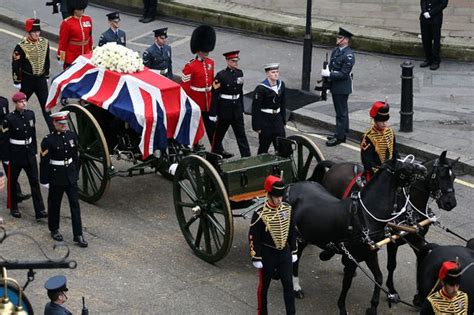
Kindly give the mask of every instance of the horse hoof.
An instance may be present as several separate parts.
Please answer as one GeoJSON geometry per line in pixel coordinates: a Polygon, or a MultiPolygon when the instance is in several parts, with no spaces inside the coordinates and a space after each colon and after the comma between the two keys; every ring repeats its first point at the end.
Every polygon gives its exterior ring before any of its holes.
{"type": "Polygon", "coordinates": [[[422,303],[422,301],[419,295],[420,294],[416,294],[415,296],[414,294],[413,303],[414,305],[418,307],[421,307],[422,303]]]}
{"type": "Polygon", "coordinates": [[[303,290],[297,290],[299,291],[294,291],[295,298],[299,299],[303,299],[304,298],[304,294],[303,290]]]}
{"type": "Polygon", "coordinates": [[[319,254],[320,260],[325,261],[327,261],[331,259],[335,254],[333,251],[324,250],[319,254]]]}
{"type": "Polygon", "coordinates": [[[368,308],[367,310],[366,308],[366,315],[375,315],[377,314],[377,310],[372,308],[368,308]]]}
{"type": "Polygon", "coordinates": [[[396,291],[395,293],[391,293],[387,294],[387,298],[390,302],[391,303],[396,304],[400,302],[400,297],[398,293],[396,291]]]}

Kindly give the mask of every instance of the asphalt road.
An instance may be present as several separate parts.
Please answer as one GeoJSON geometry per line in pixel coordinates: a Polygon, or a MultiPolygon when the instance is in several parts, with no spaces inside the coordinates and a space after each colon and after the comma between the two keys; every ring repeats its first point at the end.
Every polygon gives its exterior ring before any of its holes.
{"type": "MultiPolygon", "coordinates": [[[[29,285],[26,294],[35,307],[36,312],[40,314],[47,299],[43,284],[49,276],[60,273],[68,277],[70,290],[67,305],[74,313],[80,312],[82,295],[84,296],[92,314],[250,314],[256,311],[257,304],[256,297],[257,273],[250,263],[247,242],[248,221],[236,218],[233,246],[227,257],[213,266],[194,256],[180,232],[174,212],[171,183],[157,174],[131,178],[114,178],[106,195],[94,205],[81,203],[85,236],[90,246],[84,250],[71,244],[72,234],[68,204],[64,201],[61,221],[63,234],[71,247],[70,257],[78,261],[76,270],[38,270],[35,281],[29,285]]],[[[326,263],[318,259],[319,249],[310,246],[305,252],[300,271],[301,283],[306,293],[306,299],[297,301],[297,311],[301,314],[333,314],[337,312],[336,301],[341,287],[342,271],[339,256],[326,263]]],[[[0,215],[5,218],[7,231],[20,230],[32,235],[51,256],[53,243],[45,223],[35,223],[31,200],[22,203],[20,209],[24,215],[22,219],[13,219],[5,209],[6,193],[0,192],[0,215]]],[[[441,213],[441,222],[467,238],[473,237],[474,223],[472,212],[473,196],[471,188],[456,183],[457,207],[450,213],[441,213]]],[[[9,97],[14,91],[10,75],[10,56],[21,32],[5,24],[0,24],[0,72],[0,93],[9,97]]],[[[415,257],[406,246],[400,250],[396,278],[397,287],[402,297],[411,300],[415,289],[415,257]]],[[[373,285],[359,271],[347,299],[349,313],[362,314],[369,303],[373,285]]],[[[13,259],[41,259],[41,254],[31,241],[14,237],[1,246],[1,257],[13,259]]],[[[321,137],[308,134],[323,151],[327,158],[338,161],[359,160],[359,154],[352,146],[325,147],[321,137]]],[[[190,34],[191,27],[177,24],[172,26],[177,37],[182,37],[174,49],[175,62],[181,65],[189,57],[188,40],[183,34],[190,34]]],[[[259,38],[254,38],[218,31],[221,42],[230,42],[234,40],[256,42],[267,47],[291,45],[259,38]]],[[[275,282],[271,287],[269,295],[271,314],[282,314],[284,309],[281,284],[275,282]]],[[[462,244],[459,240],[436,228],[432,228],[427,239],[443,244],[462,244]]],[[[415,314],[410,308],[398,304],[389,310],[383,296],[379,308],[381,314],[415,314]]],[[[42,118],[37,101],[34,96],[28,106],[36,112],[39,138],[46,133],[46,126],[42,118]]],[[[246,125],[252,152],[256,152],[257,139],[246,116],[246,125]]],[[[238,152],[231,131],[224,144],[228,151],[238,152]]],[[[8,273],[22,283],[26,280],[26,271],[13,271],[8,273]]],[[[327,133],[309,126],[295,126],[303,130],[318,134],[327,133]]],[[[251,80],[246,82],[247,89],[252,89],[259,74],[250,74],[251,80]]],[[[151,34],[132,30],[137,34],[129,34],[130,42],[141,34],[151,40],[151,34]]],[[[380,252],[381,264],[385,265],[386,252],[383,248],[380,252]]],[[[21,177],[21,184],[27,192],[27,178],[21,177]]],[[[144,46],[131,43],[130,48],[143,50],[144,46]]],[[[59,66],[53,61],[52,73],[60,71],[59,66]]],[[[473,178],[461,176],[463,180],[474,182],[473,178]]],[[[288,128],[288,135],[296,132],[288,128]]],[[[114,163],[119,167],[124,167],[122,163],[114,163]]],[[[218,60],[218,66],[223,66],[223,62],[218,60]]],[[[46,201],[47,192],[42,190],[46,201]]]]}

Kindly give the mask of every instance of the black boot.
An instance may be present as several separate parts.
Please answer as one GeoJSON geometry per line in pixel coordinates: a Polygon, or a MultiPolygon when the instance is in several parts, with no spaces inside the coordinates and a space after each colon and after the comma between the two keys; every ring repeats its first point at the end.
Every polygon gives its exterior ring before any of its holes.
{"type": "Polygon", "coordinates": [[[51,231],[51,237],[56,241],[63,241],[63,237],[59,230],[54,230],[56,231],[51,231]]]}
{"type": "Polygon", "coordinates": [[[21,218],[22,214],[21,213],[18,209],[12,209],[10,213],[13,217],[17,218],[21,218]]]}
{"type": "Polygon", "coordinates": [[[88,247],[88,242],[84,239],[83,235],[79,235],[81,236],[74,236],[74,238],[73,239],[76,244],[80,247],[84,248],[88,247]]]}

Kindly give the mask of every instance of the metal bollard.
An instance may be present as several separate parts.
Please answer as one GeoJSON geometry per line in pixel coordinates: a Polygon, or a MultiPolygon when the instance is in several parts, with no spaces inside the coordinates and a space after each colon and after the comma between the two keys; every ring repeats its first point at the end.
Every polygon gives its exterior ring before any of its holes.
{"type": "Polygon", "coordinates": [[[401,64],[402,71],[401,80],[402,78],[401,89],[401,97],[400,120],[400,127],[399,131],[404,132],[413,132],[413,77],[413,68],[414,66],[411,61],[407,60],[401,64]]]}

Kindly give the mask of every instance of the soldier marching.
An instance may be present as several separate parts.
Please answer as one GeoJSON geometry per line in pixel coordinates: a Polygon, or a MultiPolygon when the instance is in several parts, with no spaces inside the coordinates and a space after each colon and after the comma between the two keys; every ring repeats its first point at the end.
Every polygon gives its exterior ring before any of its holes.
{"type": "Polygon", "coordinates": [[[172,80],[174,78],[173,74],[172,63],[172,54],[171,47],[166,44],[168,36],[167,34],[168,28],[160,28],[153,31],[154,32],[155,42],[149,47],[146,50],[143,54],[143,59],[144,65],[151,69],[157,70],[162,75],[167,77],[172,80]]]}
{"type": "Polygon", "coordinates": [[[126,46],[126,33],[119,28],[120,18],[120,12],[113,12],[106,15],[108,18],[109,26],[110,26],[108,30],[101,34],[98,44],[99,47],[105,44],[110,42],[115,43],[119,45],[126,46]]]}

